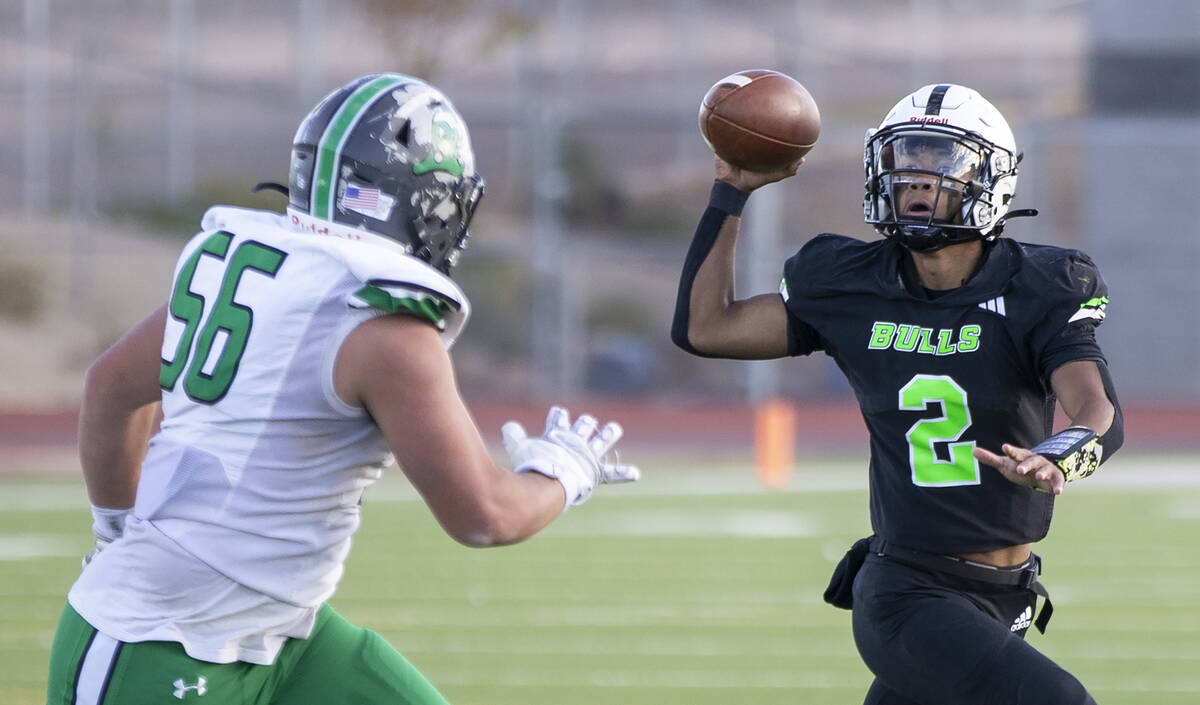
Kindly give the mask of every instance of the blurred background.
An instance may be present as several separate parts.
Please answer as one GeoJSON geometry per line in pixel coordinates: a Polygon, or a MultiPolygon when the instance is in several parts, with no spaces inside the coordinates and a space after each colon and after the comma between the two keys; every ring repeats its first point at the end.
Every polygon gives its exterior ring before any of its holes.
{"type": "Polygon", "coordinates": [[[472,249],[455,275],[475,302],[476,315],[454,352],[465,396],[481,403],[599,398],[680,407],[750,403],[780,395],[804,403],[847,401],[848,389],[829,358],[743,363],[697,359],[674,348],[668,337],[678,271],[712,178],[711,157],[696,127],[699,99],[714,81],[738,69],[760,67],[784,71],[804,83],[823,110],[822,136],[798,177],[759,192],[748,207],[739,264],[739,295],[775,289],[784,259],[819,231],[876,237],[862,222],[862,137],[900,97],[928,82],[957,82],[977,88],[1006,115],[1024,152],[1017,206],[1040,208],[1041,217],[1013,222],[1006,236],[1085,249],[1097,260],[1110,285],[1112,304],[1100,336],[1125,403],[1180,411],[1200,404],[1200,327],[1189,301],[1200,300],[1200,226],[1190,211],[1200,139],[1200,5],[1190,0],[1021,0],[1004,4],[942,0],[665,1],[273,0],[7,0],[0,4],[0,163],[0,410],[54,411],[75,404],[86,364],[133,322],[165,300],[173,258],[209,204],[226,203],[283,210],[283,197],[249,192],[259,180],[285,181],[290,140],[301,117],[328,91],[362,72],[399,71],[424,78],[444,89],[467,119],[489,191],[473,229],[472,249]]]}

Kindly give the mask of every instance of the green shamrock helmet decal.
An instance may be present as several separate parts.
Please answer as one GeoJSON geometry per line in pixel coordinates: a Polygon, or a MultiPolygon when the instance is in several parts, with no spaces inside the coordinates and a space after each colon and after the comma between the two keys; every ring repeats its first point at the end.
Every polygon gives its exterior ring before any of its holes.
{"type": "Polygon", "coordinates": [[[460,156],[460,145],[462,132],[450,121],[439,116],[435,116],[432,128],[431,137],[431,150],[425,159],[414,165],[413,170],[414,174],[420,175],[433,171],[445,171],[460,177],[464,171],[464,164],[460,156]]]}

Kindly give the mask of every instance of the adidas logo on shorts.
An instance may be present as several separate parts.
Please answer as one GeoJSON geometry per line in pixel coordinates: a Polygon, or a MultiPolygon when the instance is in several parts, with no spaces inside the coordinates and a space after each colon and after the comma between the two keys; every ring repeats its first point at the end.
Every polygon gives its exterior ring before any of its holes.
{"type": "Polygon", "coordinates": [[[1024,610],[1014,621],[1010,629],[1011,632],[1016,632],[1030,628],[1032,621],[1032,607],[1027,606],[1024,610]]]}

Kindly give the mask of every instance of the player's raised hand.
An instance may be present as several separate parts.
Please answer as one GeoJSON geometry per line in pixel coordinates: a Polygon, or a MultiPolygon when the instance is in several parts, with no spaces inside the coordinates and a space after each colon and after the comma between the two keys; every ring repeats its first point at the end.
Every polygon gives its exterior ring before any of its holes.
{"type": "Polygon", "coordinates": [[[974,448],[973,455],[977,460],[998,470],[1007,479],[1016,484],[1056,494],[1061,494],[1065,485],[1065,478],[1062,470],[1054,463],[1042,456],[1024,448],[1010,444],[1002,444],[1003,456],[979,447],[974,448]]]}
{"type": "Polygon", "coordinates": [[[515,421],[506,422],[501,429],[506,450],[516,472],[533,471],[556,479],[563,485],[566,495],[565,508],[586,502],[597,484],[631,482],[641,477],[638,468],[608,460],[608,456],[623,433],[619,424],[612,421],[597,431],[598,421],[592,416],[583,414],[571,425],[567,410],[554,405],[549,411],[543,436],[535,438],[528,437],[523,427],[515,421]]]}
{"type": "Polygon", "coordinates": [[[552,440],[566,446],[573,447],[578,454],[586,454],[595,459],[597,470],[597,484],[621,483],[635,481],[641,477],[638,467],[616,463],[616,459],[610,460],[609,455],[614,449],[616,443],[623,435],[623,428],[615,421],[607,423],[597,431],[598,423],[595,417],[585,414],[580,416],[568,430],[566,423],[566,410],[556,407],[562,411],[562,423],[553,429],[547,428],[547,436],[552,440]]]}
{"type": "Polygon", "coordinates": [[[718,156],[713,158],[716,178],[725,181],[742,191],[748,193],[768,184],[788,178],[796,174],[798,169],[804,162],[803,157],[779,170],[764,172],[756,172],[743,169],[724,160],[718,156]]]}

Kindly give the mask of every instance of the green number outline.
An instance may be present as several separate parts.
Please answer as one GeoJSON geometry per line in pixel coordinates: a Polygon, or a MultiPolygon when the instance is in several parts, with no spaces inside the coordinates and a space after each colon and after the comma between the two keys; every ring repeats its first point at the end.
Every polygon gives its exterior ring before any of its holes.
{"type": "Polygon", "coordinates": [[[218,232],[210,237],[190,256],[181,269],[175,283],[168,310],[171,317],[185,325],[184,330],[176,346],[175,353],[170,361],[164,358],[161,361],[159,382],[163,389],[172,390],[187,364],[188,354],[198,326],[203,314],[206,301],[204,297],[191,291],[190,287],[200,257],[206,254],[224,260],[233,237],[229,232],[218,232]]]}
{"type": "Polygon", "coordinates": [[[189,354],[207,303],[203,296],[192,291],[191,286],[200,257],[207,254],[225,262],[233,234],[221,231],[208,238],[184,264],[176,281],[169,308],[171,316],[184,324],[184,330],[176,347],[174,358],[170,361],[163,359],[160,369],[160,387],[172,391],[180,376],[184,375],[183,389],[191,399],[200,403],[215,404],[226,395],[235,378],[253,326],[253,312],[250,307],[235,302],[234,298],[242,276],[249,268],[273,278],[287,256],[285,252],[253,240],[241,243],[229,258],[212,310],[199,336],[194,354],[189,354]],[[217,361],[211,374],[205,373],[204,369],[219,331],[225,331],[226,338],[217,361]]]}
{"type": "Polygon", "coordinates": [[[973,456],[974,440],[959,441],[963,434],[971,424],[971,420],[966,391],[950,376],[917,374],[899,390],[899,409],[909,411],[927,411],[931,402],[940,402],[943,412],[942,416],[918,420],[905,435],[909,445],[909,458],[913,483],[919,486],[942,487],[980,484],[979,462],[973,456]],[[942,460],[937,457],[934,445],[938,443],[948,443],[951,460],[942,460]]]}

